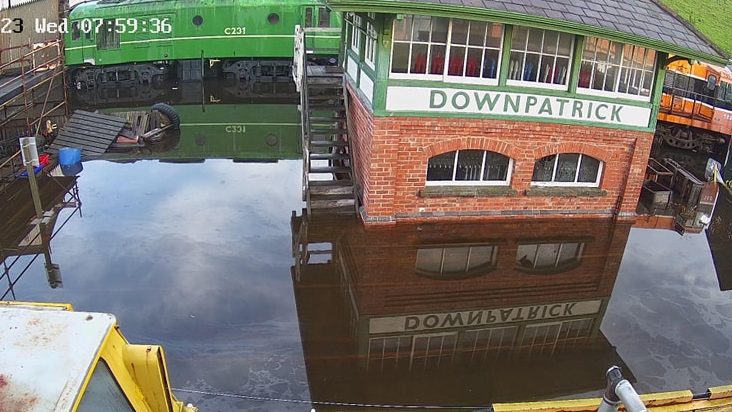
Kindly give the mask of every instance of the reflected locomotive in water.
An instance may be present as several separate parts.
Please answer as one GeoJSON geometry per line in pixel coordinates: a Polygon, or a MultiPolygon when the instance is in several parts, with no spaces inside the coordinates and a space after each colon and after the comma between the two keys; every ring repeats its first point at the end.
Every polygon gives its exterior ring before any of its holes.
{"type": "Polygon", "coordinates": [[[327,52],[310,56],[314,63],[335,64],[340,37],[341,17],[315,0],[270,0],[253,3],[239,0],[225,3],[124,0],[101,0],[81,3],[70,10],[65,38],[65,55],[71,82],[77,89],[97,87],[112,87],[121,83],[159,83],[171,77],[188,82],[211,77],[221,77],[232,80],[258,82],[291,82],[294,30],[295,25],[322,29],[312,35],[313,45],[327,52]]]}
{"type": "MultiPolygon", "coordinates": [[[[300,115],[297,108],[297,97],[293,83],[234,83],[217,80],[187,83],[182,87],[175,82],[167,82],[160,88],[147,84],[139,84],[117,89],[98,88],[71,92],[70,99],[73,108],[93,111],[134,120],[131,125],[140,124],[139,117],[150,108],[163,108],[168,118],[174,117],[178,126],[155,141],[136,141],[126,144],[117,139],[104,156],[119,161],[133,161],[137,159],[148,158],[180,162],[200,162],[208,158],[221,158],[239,161],[276,161],[280,159],[302,159],[300,115]]],[[[142,135],[143,130],[132,134],[142,135]]]]}

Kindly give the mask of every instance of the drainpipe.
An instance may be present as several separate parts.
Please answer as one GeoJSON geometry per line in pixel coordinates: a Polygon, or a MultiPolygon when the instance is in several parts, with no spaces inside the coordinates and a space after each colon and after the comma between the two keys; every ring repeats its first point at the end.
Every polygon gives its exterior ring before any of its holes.
{"type": "Polygon", "coordinates": [[[613,366],[606,372],[607,382],[607,386],[603,395],[603,399],[598,409],[598,412],[617,412],[622,402],[628,412],[647,412],[646,408],[639,396],[629,381],[623,378],[621,368],[617,366],[613,366]]]}

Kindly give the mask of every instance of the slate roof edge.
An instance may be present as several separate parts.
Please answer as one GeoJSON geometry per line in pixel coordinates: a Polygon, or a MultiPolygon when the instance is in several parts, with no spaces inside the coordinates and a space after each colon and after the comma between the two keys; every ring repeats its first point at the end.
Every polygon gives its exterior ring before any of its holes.
{"type": "MultiPolygon", "coordinates": [[[[425,15],[446,17],[473,18],[489,18],[495,22],[506,24],[519,24],[531,27],[555,30],[580,35],[589,35],[626,43],[635,44],[662,52],[724,66],[730,64],[730,56],[696,29],[692,29],[693,33],[706,43],[718,54],[714,55],[646,37],[639,36],[589,25],[562,20],[535,16],[507,11],[461,6],[393,0],[374,0],[366,2],[362,0],[322,0],[331,8],[336,11],[349,11],[406,14],[425,11],[425,15]],[[455,15],[456,8],[464,10],[461,14],[455,15]]],[[[690,24],[674,13],[670,15],[686,26],[690,24]]],[[[665,7],[664,12],[669,8],[665,7]]]]}

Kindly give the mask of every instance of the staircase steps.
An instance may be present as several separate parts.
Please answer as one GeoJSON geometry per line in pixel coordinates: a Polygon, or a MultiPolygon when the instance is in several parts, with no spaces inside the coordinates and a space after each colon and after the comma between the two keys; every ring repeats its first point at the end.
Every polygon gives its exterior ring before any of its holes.
{"type": "Polygon", "coordinates": [[[348,142],[340,140],[313,140],[309,143],[311,148],[319,148],[340,147],[348,147],[348,142]]]}
{"type": "Polygon", "coordinates": [[[337,67],[323,66],[308,66],[304,85],[307,101],[302,100],[301,105],[308,108],[302,112],[305,129],[307,148],[306,158],[307,162],[304,170],[307,188],[303,193],[310,214],[332,214],[336,215],[353,214],[357,211],[357,203],[351,165],[350,144],[347,139],[349,132],[347,122],[342,68],[337,67]]]}
{"type": "Polygon", "coordinates": [[[318,167],[311,167],[309,171],[311,173],[350,173],[351,169],[350,167],[336,166],[322,166],[318,167]]]}
{"type": "Polygon", "coordinates": [[[339,128],[331,128],[321,129],[311,128],[309,132],[310,136],[327,135],[345,135],[349,134],[347,129],[339,128]]]}
{"type": "Polygon", "coordinates": [[[338,160],[343,161],[351,159],[348,154],[338,153],[324,153],[310,152],[310,161],[323,160],[338,160]]]}

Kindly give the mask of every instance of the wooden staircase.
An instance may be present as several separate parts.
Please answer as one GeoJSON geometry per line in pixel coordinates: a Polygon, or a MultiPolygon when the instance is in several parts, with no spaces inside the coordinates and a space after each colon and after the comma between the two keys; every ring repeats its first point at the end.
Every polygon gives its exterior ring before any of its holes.
{"type": "Polygon", "coordinates": [[[294,77],[301,97],[300,107],[302,118],[303,156],[303,199],[310,215],[316,215],[320,213],[333,214],[355,214],[358,209],[352,166],[352,154],[349,136],[347,105],[343,72],[340,67],[332,66],[307,65],[304,60],[308,53],[317,52],[306,48],[306,31],[298,27],[301,38],[301,52],[299,57],[296,45],[294,77]]]}

